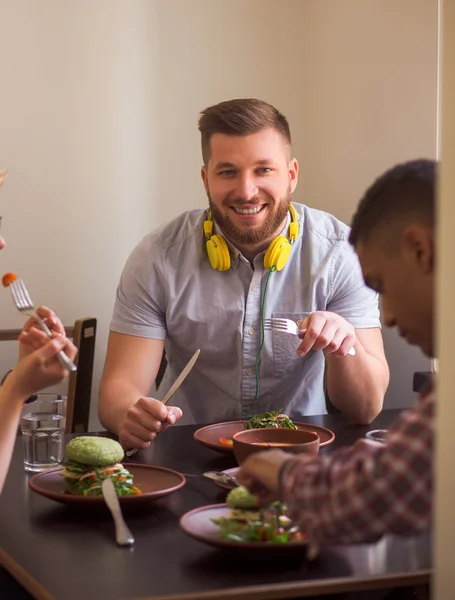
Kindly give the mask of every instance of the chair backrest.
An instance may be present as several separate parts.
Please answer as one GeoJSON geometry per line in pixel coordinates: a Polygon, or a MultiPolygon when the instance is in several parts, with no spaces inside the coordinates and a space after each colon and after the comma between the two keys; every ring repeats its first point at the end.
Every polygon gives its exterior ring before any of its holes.
{"type": "Polygon", "coordinates": [[[158,372],[155,380],[155,384],[157,391],[158,389],[164,376],[167,365],[167,360],[166,355],[164,349],[158,372]]]}
{"type": "MultiPolygon", "coordinates": [[[[87,432],[89,427],[90,404],[95,350],[97,323],[96,317],[80,318],[71,326],[65,326],[65,331],[68,338],[72,339],[78,350],[76,359],[77,371],[70,373],[68,380],[66,433],[76,433],[87,432]]],[[[0,341],[16,341],[21,331],[20,329],[0,330],[0,341]]]]}

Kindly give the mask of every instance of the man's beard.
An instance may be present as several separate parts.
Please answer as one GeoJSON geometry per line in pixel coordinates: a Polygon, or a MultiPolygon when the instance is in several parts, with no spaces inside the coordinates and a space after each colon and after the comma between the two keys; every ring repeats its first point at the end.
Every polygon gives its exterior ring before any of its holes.
{"type": "MultiPolygon", "coordinates": [[[[288,213],[291,200],[290,189],[285,196],[281,199],[275,212],[267,218],[263,225],[252,229],[246,226],[241,229],[234,225],[228,216],[223,215],[216,205],[212,201],[210,195],[208,196],[209,204],[212,214],[213,219],[224,233],[232,242],[244,245],[254,245],[271,238],[282,224],[288,213]]],[[[267,203],[269,207],[277,206],[269,194],[263,194],[250,200],[248,203],[238,204],[234,201],[232,204],[242,207],[253,206],[259,204],[267,203]]]]}

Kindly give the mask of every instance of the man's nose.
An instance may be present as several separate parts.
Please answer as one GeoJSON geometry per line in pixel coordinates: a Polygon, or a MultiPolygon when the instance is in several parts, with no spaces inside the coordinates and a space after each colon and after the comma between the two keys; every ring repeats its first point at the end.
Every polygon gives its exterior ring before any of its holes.
{"type": "Polygon", "coordinates": [[[253,177],[246,175],[239,178],[236,188],[235,192],[237,197],[241,198],[247,201],[251,200],[258,195],[258,188],[253,177]]]}

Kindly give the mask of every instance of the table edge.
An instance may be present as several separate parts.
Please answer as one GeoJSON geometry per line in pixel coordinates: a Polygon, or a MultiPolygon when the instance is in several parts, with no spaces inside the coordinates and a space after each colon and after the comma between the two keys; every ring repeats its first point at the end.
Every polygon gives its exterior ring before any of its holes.
{"type": "Polygon", "coordinates": [[[30,575],[27,570],[14,560],[10,556],[7,552],[0,547],[0,566],[10,573],[16,580],[23,587],[38,600],[56,600],[55,596],[51,595],[46,588],[42,586],[39,582],[30,575]]]}
{"type": "Polygon", "coordinates": [[[190,593],[153,596],[136,596],[134,600],[208,600],[212,599],[237,600],[244,598],[251,600],[276,600],[278,592],[280,599],[292,598],[313,595],[319,595],[361,591],[391,587],[399,587],[425,585],[430,583],[430,578],[433,573],[433,569],[422,569],[412,574],[402,573],[372,577],[355,578],[355,584],[352,577],[344,577],[321,580],[312,580],[299,583],[283,583],[253,586],[236,587],[229,590],[216,590],[190,593]]]}
{"type": "MultiPolygon", "coordinates": [[[[152,596],[137,596],[134,600],[207,600],[212,599],[235,600],[246,597],[250,600],[275,600],[278,592],[281,599],[292,598],[299,596],[331,594],[387,588],[392,586],[399,587],[422,585],[429,584],[434,569],[422,569],[411,574],[404,572],[359,578],[345,577],[305,581],[297,583],[284,583],[235,587],[229,590],[216,590],[179,594],[152,596]]],[[[0,547],[0,565],[4,568],[29,592],[38,600],[56,600],[56,598],[0,547]]]]}

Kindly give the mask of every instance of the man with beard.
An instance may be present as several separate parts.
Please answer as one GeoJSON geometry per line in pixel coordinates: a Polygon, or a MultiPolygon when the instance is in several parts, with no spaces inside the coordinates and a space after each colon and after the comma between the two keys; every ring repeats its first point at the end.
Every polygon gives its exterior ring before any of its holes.
{"type": "Polygon", "coordinates": [[[210,208],[188,211],[143,239],[129,257],[119,282],[100,391],[99,416],[106,428],[117,433],[124,447],[146,448],[159,432],[186,414],[182,422],[199,423],[241,419],[264,411],[281,410],[292,418],[327,412],[323,377],[331,402],[358,423],[370,423],[381,410],[389,375],[381,336],[377,295],[364,285],[357,257],[348,243],[349,228],[331,215],[290,201],[298,180],[299,165],[291,153],[291,138],[288,121],[276,108],[260,100],[240,99],[220,103],[201,112],[199,123],[203,158],[202,177],[210,208]],[[166,391],[198,347],[202,350],[196,365],[175,396],[175,407],[167,407],[147,396],[157,374],[165,347],[168,365],[162,385],[166,391]],[[289,318],[299,326],[302,339],[276,331],[263,330],[263,318],[289,318]]]}

